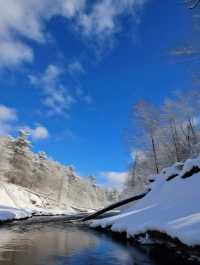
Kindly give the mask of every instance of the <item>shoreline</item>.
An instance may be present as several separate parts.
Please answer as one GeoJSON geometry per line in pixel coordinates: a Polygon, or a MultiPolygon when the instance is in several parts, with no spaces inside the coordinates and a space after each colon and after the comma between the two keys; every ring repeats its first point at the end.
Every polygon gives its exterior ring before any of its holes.
{"type": "MultiPolygon", "coordinates": [[[[176,238],[173,238],[166,234],[158,231],[147,231],[146,233],[142,233],[135,236],[127,236],[126,232],[121,232],[112,231],[110,226],[104,228],[100,227],[90,227],[89,223],[83,224],[88,227],[88,229],[94,230],[102,234],[103,233],[107,235],[113,239],[124,244],[127,244],[138,248],[151,257],[160,262],[163,261],[164,256],[167,262],[163,264],[189,265],[196,265],[200,264],[200,245],[191,247],[191,246],[186,245],[176,238]]],[[[55,222],[70,224],[77,226],[82,224],[81,222],[77,223],[72,221],[76,221],[85,214],[81,214],[69,215],[33,215],[33,216],[20,219],[0,221],[0,228],[8,228],[14,225],[33,225],[39,223],[43,224],[55,222]]]]}
{"type": "Polygon", "coordinates": [[[100,227],[90,227],[100,233],[104,233],[110,236],[114,239],[121,242],[135,246],[139,248],[152,257],[157,259],[157,261],[163,260],[163,254],[166,259],[166,264],[187,265],[200,265],[200,245],[194,246],[193,247],[186,245],[176,238],[173,238],[166,234],[158,231],[148,231],[145,233],[136,235],[135,237],[131,236],[127,236],[127,232],[121,232],[111,231],[111,227],[107,227],[103,228],[99,226],[100,227]],[[170,263],[174,261],[176,263],[170,263]]]}

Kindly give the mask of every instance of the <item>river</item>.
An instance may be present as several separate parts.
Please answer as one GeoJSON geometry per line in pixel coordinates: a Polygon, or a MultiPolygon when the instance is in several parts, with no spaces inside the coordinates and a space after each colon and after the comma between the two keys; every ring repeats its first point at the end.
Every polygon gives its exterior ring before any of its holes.
{"type": "Polygon", "coordinates": [[[20,221],[15,224],[5,225],[0,228],[0,265],[84,265],[153,265],[157,265],[148,256],[136,248],[130,245],[116,241],[104,233],[101,233],[90,229],[86,226],[69,224],[60,220],[52,222],[45,222],[20,221]]]}

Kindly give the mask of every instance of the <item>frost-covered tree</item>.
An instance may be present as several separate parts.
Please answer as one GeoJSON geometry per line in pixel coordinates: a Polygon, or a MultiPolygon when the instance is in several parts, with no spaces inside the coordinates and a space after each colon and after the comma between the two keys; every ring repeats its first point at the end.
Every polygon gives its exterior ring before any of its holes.
{"type": "Polygon", "coordinates": [[[148,183],[147,182],[147,177],[148,175],[153,173],[154,171],[152,156],[149,156],[148,152],[141,151],[137,151],[134,156],[133,161],[129,166],[129,172],[128,177],[125,183],[124,188],[126,193],[133,193],[137,194],[143,192],[145,189],[148,183]]]}
{"type": "Polygon", "coordinates": [[[188,143],[189,141],[189,145],[196,144],[198,140],[197,137],[196,127],[198,119],[199,119],[198,114],[200,110],[200,92],[197,90],[189,90],[189,91],[182,93],[178,93],[177,98],[177,111],[179,112],[179,116],[181,116],[183,121],[183,125],[185,125],[186,132],[187,138],[186,136],[188,143]]]}
{"type": "Polygon", "coordinates": [[[29,133],[22,129],[20,129],[19,132],[19,134],[17,138],[16,139],[15,138],[13,142],[14,146],[13,144],[14,151],[15,153],[24,154],[24,150],[30,147],[31,146],[31,142],[28,140],[29,134],[29,133]]]}
{"type": "Polygon", "coordinates": [[[67,167],[67,173],[69,177],[71,180],[75,179],[76,174],[75,171],[75,167],[72,165],[71,165],[67,167]]]}
{"type": "Polygon", "coordinates": [[[159,127],[160,119],[160,117],[158,109],[152,104],[146,101],[141,101],[139,102],[133,106],[132,117],[136,122],[136,123],[140,128],[141,133],[139,137],[144,136],[150,143],[154,160],[154,164],[155,172],[158,173],[159,169],[158,156],[156,147],[157,147],[156,143],[157,131],[159,127]]]}
{"type": "Polygon", "coordinates": [[[92,175],[91,175],[87,177],[88,181],[93,184],[96,184],[96,177],[92,175]]]}
{"type": "Polygon", "coordinates": [[[177,93],[176,98],[172,99],[167,99],[164,104],[163,111],[165,119],[165,124],[166,129],[170,130],[172,141],[176,155],[176,161],[184,160],[189,157],[193,155],[196,151],[196,147],[199,141],[198,130],[198,122],[199,118],[198,114],[200,109],[200,95],[199,91],[195,90],[190,90],[190,91],[179,93],[177,93]]]}
{"type": "Polygon", "coordinates": [[[10,182],[18,184],[23,186],[24,185],[28,186],[31,182],[31,179],[27,178],[28,171],[30,170],[30,162],[28,158],[28,155],[30,151],[29,147],[32,145],[28,139],[29,134],[25,131],[23,130],[19,130],[19,134],[17,138],[12,140],[12,155],[10,158],[10,162],[12,166],[12,167],[8,173],[7,172],[8,179],[10,182]]]}
{"type": "Polygon", "coordinates": [[[62,207],[64,208],[73,207],[77,209],[94,209],[101,208],[111,203],[113,198],[120,193],[114,194],[106,189],[93,184],[84,178],[78,177],[73,166],[64,166],[50,158],[47,158],[44,152],[37,154],[33,153],[30,148],[30,143],[27,138],[29,136],[25,133],[20,131],[18,138],[6,137],[0,137],[0,180],[12,183],[27,188],[34,194],[39,194],[43,202],[45,207],[62,207]]]}
{"type": "Polygon", "coordinates": [[[169,132],[171,136],[169,139],[171,138],[171,141],[170,146],[171,144],[174,148],[175,157],[176,161],[178,161],[182,160],[181,153],[181,145],[180,140],[181,140],[178,133],[178,126],[180,126],[180,116],[178,111],[177,110],[177,102],[171,99],[166,99],[164,103],[162,111],[163,125],[165,129],[164,130],[169,132]]]}
{"type": "Polygon", "coordinates": [[[138,186],[138,183],[144,184],[147,176],[158,172],[165,167],[169,166],[174,163],[182,161],[200,154],[200,130],[199,126],[200,120],[200,115],[198,114],[200,110],[200,92],[197,90],[191,90],[186,92],[178,93],[172,98],[165,99],[163,104],[158,108],[156,108],[150,103],[142,101],[134,105],[131,119],[132,135],[130,135],[131,153],[135,153],[134,159],[130,166],[129,177],[126,186],[131,187],[138,186]]]}
{"type": "Polygon", "coordinates": [[[44,151],[40,151],[38,154],[39,159],[42,161],[46,160],[47,158],[47,156],[45,152],[44,151]]]}
{"type": "Polygon", "coordinates": [[[184,2],[186,3],[189,8],[189,9],[193,9],[198,8],[200,4],[200,0],[185,0],[184,2]]]}

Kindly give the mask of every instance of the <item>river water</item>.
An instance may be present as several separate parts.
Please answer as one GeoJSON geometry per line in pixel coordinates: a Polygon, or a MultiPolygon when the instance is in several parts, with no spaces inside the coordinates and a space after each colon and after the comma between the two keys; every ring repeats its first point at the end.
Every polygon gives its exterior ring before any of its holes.
{"type": "Polygon", "coordinates": [[[92,230],[85,226],[78,226],[62,222],[34,223],[22,221],[15,224],[4,226],[0,228],[0,265],[148,265],[156,265],[150,258],[140,251],[132,246],[126,244],[125,245],[114,240],[109,236],[99,232],[92,230]]]}

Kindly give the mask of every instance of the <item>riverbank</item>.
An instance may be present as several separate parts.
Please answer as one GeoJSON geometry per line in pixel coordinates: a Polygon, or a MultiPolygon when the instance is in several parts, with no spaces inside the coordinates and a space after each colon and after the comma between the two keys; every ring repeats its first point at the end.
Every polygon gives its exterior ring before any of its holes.
{"type": "Polygon", "coordinates": [[[129,206],[120,215],[93,221],[89,224],[92,228],[101,229],[108,231],[112,233],[119,234],[119,238],[124,237],[133,241],[141,245],[163,245],[175,250],[182,255],[189,253],[188,259],[192,258],[200,263],[200,206],[199,202],[200,172],[200,156],[199,158],[187,160],[185,163],[178,163],[171,167],[162,170],[161,174],[150,176],[149,178],[151,191],[143,198],[134,204],[129,206]]]}
{"type": "Polygon", "coordinates": [[[127,237],[127,233],[123,232],[116,232],[112,231],[111,227],[104,228],[100,227],[95,227],[94,230],[100,233],[105,234],[109,236],[113,239],[124,244],[128,244],[132,246],[136,247],[145,253],[150,257],[155,260],[159,263],[166,265],[172,264],[175,265],[200,265],[200,246],[191,247],[184,244],[179,241],[175,240],[167,235],[156,231],[149,231],[144,234],[139,234],[135,237],[131,236],[127,237]]]}
{"type": "Polygon", "coordinates": [[[17,220],[21,220],[30,218],[34,216],[76,216],[81,214],[88,213],[94,211],[94,209],[85,209],[81,208],[70,207],[62,203],[60,205],[48,196],[44,194],[40,194],[26,188],[16,185],[4,182],[0,182],[0,223],[9,222],[17,220]]]}
{"type": "MultiPolygon", "coordinates": [[[[200,252],[200,248],[193,247],[189,247],[168,237],[165,235],[156,233],[156,232],[149,234],[149,238],[147,241],[147,234],[141,235],[137,237],[131,237],[127,238],[127,234],[125,233],[113,232],[109,227],[105,229],[101,228],[96,228],[95,230],[100,237],[105,235],[109,240],[113,240],[127,247],[127,251],[129,247],[139,250],[146,255],[151,259],[159,263],[155,264],[170,265],[168,264],[185,265],[199,265],[200,263],[198,256],[200,252]],[[144,240],[140,241],[142,237],[144,240]]],[[[86,229],[92,231],[92,229],[89,229],[88,225],[83,223],[79,222],[80,218],[86,216],[87,214],[80,213],[75,215],[39,216],[34,216],[30,217],[25,220],[21,219],[3,222],[0,229],[6,229],[8,232],[11,229],[17,230],[23,227],[23,231],[31,231],[31,227],[35,227],[37,225],[43,229],[43,227],[56,226],[62,226],[66,231],[70,228],[76,229],[80,230],[80,228],[86,229]]]]}
{"type": "Polygon", "coordinates": [[[27,263],[32,265],[40,264],[67,264],[80,265],[90,264],[91,259],[95,257],[91,264],[125,265],[135,264],[142,265],[146,264],[157,265],[198,265],[199,261],[189,260],[187,252],[177,254],[177,251],[172,246],[168,247],[160,244],[144,245],[139,244],[137,241],[130,238],[127,240],[125,233],[121,234],[103,230],[95,230],[91,229],[85,224],[78,223],[74,224],[70,222],[74,217],[56,216],[50,217],[34,217],[26,220],[14,221],[8,224],[5,224],[0,227],[1,236],[0,249],[0,263],[3,265],[22,265],[27,263]],[[72,255],[78,255],[75,261],[67,260],[71,255],[68,251],[69,249],[73,250],[72,255]],[[122,257],[122,251],[128,255],[122,257]],[[113,259],[113,254],[117,256],[117,260],[113,259]],[[32,251],[36,257],[33,260],[32,251]],[[42,263],[44,258],[46,259],[46,263],[42,263]],[[56,255],[58,259],[52,260],[56,255]],[[120,247],[115,248],[116,244],[120,247]],[[27,262],[23,263],[25,258],[27,262]],[[2,256],[5,260],[1,260],[2,256]],[[94,242],[94,236],[96,239],[94,242]],[[128,259],[124,257],[129,257],[128,259]]]}

